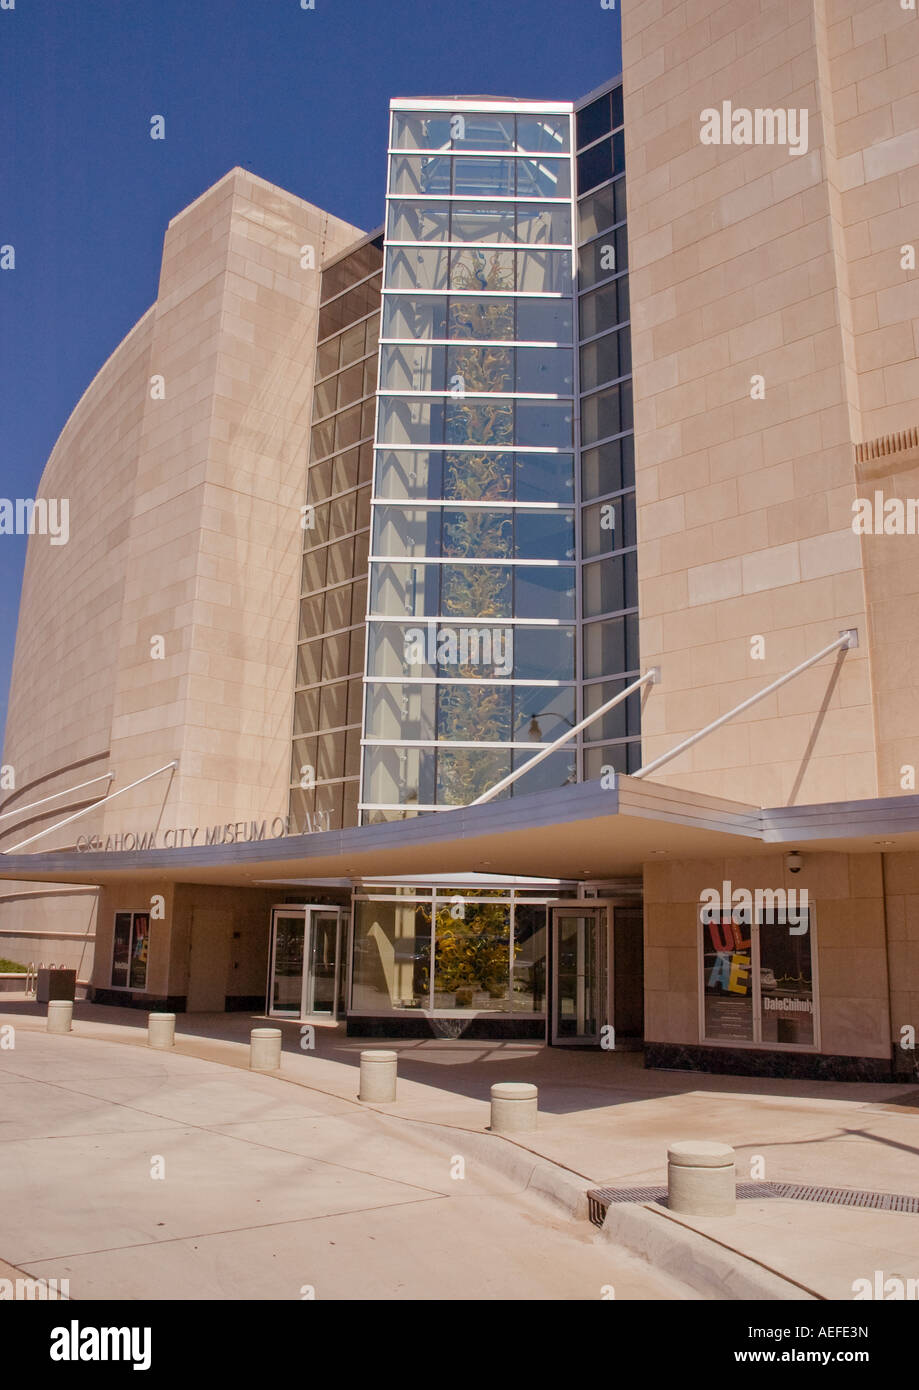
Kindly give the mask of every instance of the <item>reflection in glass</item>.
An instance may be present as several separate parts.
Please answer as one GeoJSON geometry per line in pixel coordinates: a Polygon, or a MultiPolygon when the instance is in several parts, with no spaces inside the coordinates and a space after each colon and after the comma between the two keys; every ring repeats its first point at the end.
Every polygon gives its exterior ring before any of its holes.
{"type": "Polygon", "coordinates": [[[492,401],[485,398],[466,395],[463,399],[448,399],[443,407],[444,419],[443,440],[452,445],[479,445],[491,447],[513,443],[514,425],[514,402],[504,400],[492,401]]]}
{"type": "Polygon", "coordinates": [[[466,393],[493,392],[511,393],[514,388],[514,349],[491,346],[479,347],[468,344],[453,346],[447,350],[447,377],[452,389],[459,382],[466,393]]]}
{"type": "Polygon", "coordinates": [[[514,677],[519,680],[551,680],[570,681],[574,679],[574,663],[575,629],[571,627],[540,628],[523,626],[516,629],[514,636],[514,677]]]}
{"type": "Polygon", "coordinates": [[[570,621],[575,619],[576,582],[574,567],[533,567],[517,566],[514,572],[515,588],[514,615],[519,618],[537,618],[570,621]]]}
{"type": "Polygon", "coordinates": [[[403,346],[384,346],[380,352],[380,391],[442,391],[445,386],[445,367],[447,348],[412,344],[403,346]]]}
{"type": "Polygon", "coordinates": [[[437,804],[458,806],[467,805],[511,772],[511,758],[509,750],[481,748],[469,749],[451,749],[443,746],[439,749],[437,761],[437,804]]]}
{"type": "Polygon", "coordinates": [[[571,344],[573,320],[571,300],[562,299],[534,299],[522,298],[517,301],[517,340],[523,342],[542,342],[564,344],[571,344]]]}
{"type": "Polygon", "coordinates": [[[574,687],[514,686],[512,690],[514,704],[513,741],[518,742],[529,742],[535,745],[552,742],[575,725],[576,719],[576,697],[574,687]]]}
{"type": "Polygon", "coordinates": [[[605,383],[627,375],[631,372],[630,334],[627,327],[615,332],[609,333],[582,348],[580,358],[582,390],[589,391],[605,383]]]}
{"type": "Polygon", "coordinates": [[[530,294],[555,293],[570,294],[572,287],[572,259],[569,253],[559,250],[516,252],[517,278],[517,290],[530,294]]]}
{"type": "Polygon", "coordinates": [[[490,299],[477,300],[471,297],[450,300],[449,307],[447,337],[454,339],[501,339],[510,340],[514,338],[514,300],[490,299]]]}
{"type": "Polygon", "coordinates": [[[391,166],[390,193],[405,196],[416,196],[430,194],[450,194],[450,179],[451,161],[449,157],[434,155],[406,155],[394,157],[391,166]]]}
{"type": "Polygon", "coordinates": [[[453,146],[455,150],[473,149],[494,151],[503,150],[514,150],[514,118],[512,114],[502,115],[478,112],[464,114],[459,118],[454,133],[453,146]]]}
{"type": "MultiPolygon", "coordinates": [[[[515,189],[515,165],[521,162],[511,159],[480,158],[455,156],[453,162],[454,193],[459,196],[513,197],[515,189]]],[[[437,189],[431,187],[424,190],[448,192],[449,188],[437,189]]]]}
{"type": "Polygon", "coordinates": [[[480,683],[467,685],[442,685],[438,689],[437,738],[444,742],[507,742],[511,736],[511,687],[480,683]]]}
{"type": "Polygon", "coordinates": [[[513,553],[513,522],[509,513],[476,508],[467,510],[443,510],[443,555],[457,558],[470,559],[510,557],[513,553]]]}
{"type": "Polygon", "coordinates": [[[585,565],[582,578],[584,618],[589,618],[637,606],[637,580],[636,551],[631,551],[585,565]]]}
{"type": "Polygon", "coordinates": [[[502,1012],[509,1008],[510,944],[510,908],[501,904],[479,903],[464,893],[462,916],[446,904],[437,910],[435,933],[435,960],[433,1006],[437,1009],[473,1009],[479,1012],[502,1012]]]}
{"type": "Polygon", "coordinates": [[[571,216],[570,207],[562,204],[528,204],[518,203],[516,209],[517,243],[533,243],[568,244],[571,239],[571,216]]]}
{"type": "Polygon", "coordinates": [[[815,1009],[812,950],[812,933],[809,909],[794,913],[794,921],[784,909],[762,913],[758,921],[761,1010],[761,1042],[811,1046],[815,1043],[815,1009]]]}
{"type": "Polygon", "coordinates": [[[570,502],[573,497],[574,482],[573,469],[573,457],[570,453],[528,455],[517,454],[515,460],[516,496],[518,501],[549,502],[570,502]]]}
{"type": "Polygon", "coordinates": [[[514,1012],[539,1013],[545,1011],[547,954],[546,906],[539,904],[519,903],[515,904],[514,919],[513,992],[511,1007],[514,1012]]]}
{"type": "MultiPolygon", "coordinates": [[[[570,748],[563,748],[551,754],[527,772],[523,773],[514,785],[514,795],[521,796],[534,794],[573,784],[577,781],[577,759],[576,750],[573,744],[570,748]]],[[[519,769],[532,758],[533,750],[514,750],[514,769],[519,769]]]]}
{"type": "Polygon", "coordinates": [[[388,1012],[396,1008],[426,1008],[429,1002],[431,935],[430,910],[419,904],[378,901],[357,901],[354,909],[353,964],[351,1010],[359,1012],[388,1012]]]}
{"type": "Polygon", "coordinates": [[[570,161],[563,159],[557,160],[517,159],[517,192],[520,197],[536,199],[547,198],[557,198],[564,199],[570,197],[571,186],[570,175],[570,161]]]}
{"type": "Polygon", "coordinates": [[[624,178],[619,178],[614,182],[581,199],[578,206],[579,230],[579,240],[584,241],[604,231],[616,223],[624,221],[626,217],[626,182],[624,178]]]}
{"type": "Polygon", "coordinates": [[[637,669],[638,661],[638,646],[637,615],[631,614],[624,617],[614,618],[587,624],[584,629],[584,677],[590,678],[616,674],[637,669]]]}
{"type": "Polygon", "coordinates": [[[432,296],[414,298],[407,295],[385,295],[382,318],[382,337],[400,339],[442,339],[446,337],[447,301],[444,297],[432,296]]]}
{"type": "Polygon", "coordinates": [[[597,448],[586,450],[581,454],[582,486],[582,495],[585,500],[634,487],[634,440],[632,434],[620,439],[606,443],[597,448]]]}
{"type": "Polygon", "coordinates": [[[438,508],[407,508],[391,506],[377,506],[375,510],[373,540],[374,554],[381,556],[415,556],[438,555],[440,551],[440,513],[438,508]]]}
{"type": "Polygon", "coordinates": [[[444,456],[440,452],[377,450],[376,475],[377,497],[419,498],[438,497],[441,492],[441,480],[444,456]]]}
{"type": "Polygon", "coordinates": [[[384,747],[368,746],[365,750],[365,800],[379,804],[393,803],[408,806],[429,806],[435,803],[435,755],[433,751],[410,747],[384,747]]]}
{"type": "Polygon", "coordinates": [[[450,114],[445,112],[435,113],[394,112],[392,119],[392,144],[395,149],[414,149],[437,150],[450,148],[450,114]]]}
{"type": "Polygon", "coordinates": [[[439,612],[439,566],[403,563],[399,564],[375,564],[372,568],[370,596],[370,614],[384,616],[437,616],[439,612]]]}
{"type": "Polygon", "coordinates": [[[274,962],[271,999],[271,1012],[300,1015],[303,977],[305,915],[302,911],[296,915],[287,916],[277,915],[274,922],[274,962]]]}
{"type": "MultiPolygon", "coordinates": [[[[585,739],[591,742],[622,739],[637,736],[640,732],[640,711],[641,693],[637,692],[596,720],[585,731],[585,739]]],[[[589,684],[584,687],[584,710],[585,716],[597,710],[625,688],[631,679],[589,684]]]]}
{"type": "Polygon", "coordinates": [[[451,241],[467,243],[490,243],[515,242],[514,206],[510,205],[454,202],[452,206],[452,226],[451,241]]]}
{"type": "Polygon", "coordinates": [[[579,303],[579,310],[581,337],[585,339],[592,337],[629,319],[630,309],[629,302],[628,275],[624,275],[601,288],[581,296],[579,303]]]}
{"type": "Polygon", "coordinates": [[[406,200],[392,200],[389,205],[388,237],[391,242],[406,241],[414,242],[447,241],[450,237],[450,204],[445,202],[435,202],[425,203],[406,200]]]}
{"type": "Polygon", "coordinates": [[[443,289],[447,287],[448,273],[448,253],[446,248],[394,247],[387,251],[386,283],[388,287],[400,289],[443,289]]]}
{"type": "Polygon", "coordinates": [[[638,771],[642,764],[641,745],[639,738],[631,741],[595,746],[587,746],[584,751],[584,780],[596,780],[606,776],[609,768],[618,774],[630,775],[638,771]]]}
{"type": "Polygon", "coordinates": [[[582,556],[586,558],[610,553],[635,544],[634,495],[628,494],[597,505],[585,507],[582,512],[582,556]]]}
{"type": "Polygon", "coordinates": [[[516,405],[515,443],[525,447],[542,447],[570,449],[572,445],[573,415],[573,404],[569,402],[519,400],[516,405]]]}
{"type": "Polygon", "coordinates": [[[515,512],[516,526],[516,540],[515,553],[517,558],[565,561],[573,561],[575,557],[573,512],[567,511],[527,511],[519,510],[515,512]]]}
{"type": "Polygon", "coordinates": [[[515,287],[515,252],[494,249],[486,251],[475,247],[452,249],[450,256],[450,289],[481,291],[513,291],[515,287]]]}
{"type": "Polygon", "coordinates": [[[458,453],[447,453],[444,457],[444,498],[448,500],[483,501],[511,499],[513,488],[514,455],[503,453],[465,451],[458,453]]]}
{"type": "Polygon", "coordinates": [[[394,740],[431,741],[436,740],[436,716],[437,688],[431,685],[392,682],[387,684],[373,683],[367,686],[367,707],[366,730],[368,737],[394,740]]]}
{"type": "Polygon", "coordinates": [[[535,153],[545,152],[563,154],[570,150],[570,118],[566,115],[552,116],[548,115],[530,116],[517,115],[517,150],[535,153]]]}
{"type": "Polygon", "coordinates": [[[595,240],[580,248],[578,260],[579,264],[579,284],[582,291],[628,268],[628,248],[627,235],[625,226],[621,226],[614,231],[608,231],[595,240]]]}
{"type": "Polygon", "coordinates": [[[571,394],[573,387],[573,364],[571,350],[563,348],[518,347],[516,351],[516,391],[526,394],[571,394]]]}
{"type": "Polygon", "coordinates": [[[509,567],[474,565],[445,565],[436,567],[440,571],[442,586],[440,610],[444,617],[491,618],[512,617],[512,573],[509,567]]]}
{"type": "Polygon", "coordinates": [[[581,436],[584,444],[588,445],[601,439],[633,429],[631,384],[627,381],[619,385],[615,385],[584,398],[582,402],[581,436]]]}

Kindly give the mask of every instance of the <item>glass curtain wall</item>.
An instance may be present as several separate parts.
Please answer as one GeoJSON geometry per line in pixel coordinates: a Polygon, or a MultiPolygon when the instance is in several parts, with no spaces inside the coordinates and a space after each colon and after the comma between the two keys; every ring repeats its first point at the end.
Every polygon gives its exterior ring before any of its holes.
{"type": "MultiPolygon", "coordinates": [[[[392,112],[370,568],[362,800],[365,824],[469,803],[577,721],[578,605],[574,412],[574,225],[571,107],[460,102],[455,109],[395,103],[392,112]]],[[[523,794],[578,780],[576,750],[557,751],[512,789],[523,794]]]]}
{"type": "MultiPolygon", "coordinates": [[[[634,453],[632,406],[629,291],[622,87],[620,83],[581,105],[576,115],[578,206],[578,292],[580,415],[580,541],[581,561],[583,712],[586,717],[639,676],[634,453]]],[[[626,774],[640,767],[640,694],[636,694],[584,730],[583,775],[587,780],[600,777],[606,766],[626,774]]]]}
{"type": "Polygon", "coordinates": [[[384,1015],[415,1011],[444,1015],[466,1010],[488,1014],[545,1017],[547,972],[547,913],[549,903],[574,894],[569,884],[542,890],[495,885],[472,888],[466,884],[429,888],[383,886],[361,889],[353,899],[353,937],[349,1015],[384,1015]]]}
{"type": "Polygon", "coordinates": [[[307,488],[289,811],[296,829],[337,829],[357,824],[370,504],[383,246],[382,234],[322,268],[316,373],[307,488]]]}

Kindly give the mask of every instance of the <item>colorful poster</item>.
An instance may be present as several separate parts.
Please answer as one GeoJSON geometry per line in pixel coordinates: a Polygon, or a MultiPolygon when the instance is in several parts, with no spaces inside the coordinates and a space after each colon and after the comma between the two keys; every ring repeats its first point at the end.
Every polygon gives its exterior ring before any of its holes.
{"type": "Polygon", "coordinates": [[[130,986],[137,989],[145,989],[146,983],[149,931],[149,914],[134,914],[133,923],[133,943],[131,957],[130,986]]]}
{"type": "Polygon", "coordinates": [[[751,944],[749,926],[734,921],[730,911],[712,914],[715,920],[702,922],[703,942],[704,1032],[706,1039],[722,1041],[754,1041],[754,1025],[751,944]]]}

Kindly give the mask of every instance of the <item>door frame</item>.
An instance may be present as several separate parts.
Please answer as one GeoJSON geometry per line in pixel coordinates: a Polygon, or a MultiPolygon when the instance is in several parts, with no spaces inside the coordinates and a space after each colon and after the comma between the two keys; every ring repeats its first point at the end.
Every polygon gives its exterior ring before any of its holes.
{"type": "Polygon", "coordinates": [[[347,908],[337,905],[306,903],[288,904],[274,904],[271,909],[265,1016],[279,1018],[321,1021],[338,1023],[338,1007],[343,966],[341,957],[343,917],[347,908]],[[304,923],[303,958],[300,981],[300,1008],[297,1015],[285,1010],[276,1010],[272,1007],[273,987],[277,940],[276,925],[278,917],[302,917],[304,923]],[[311,956],[315,916],[320,914],[336,917],[335,969],[332,996],[332,1008],[330,1012],[310,1013],[305,1009],[312,982],[308,966],[311,956]]]}
{"type": "Polygon", "coordinates": [[[594,1039],[581,1037],[571,1039],[557,1038],[556,1033],[557,964],[558,960],[556,921],[560,915],[583,916],[594,910],[603,910],[605,926],[601,926],[598,933],[599,968],[603,976],[599,983],[598,1010],[601,1016],[598,1023],[599,1031],[605,1025],[615,1026],[615,971],[614,938],[616,909],[636,905],[635,899],[620,897],[592,897],[573,899],[562,899],[549,904],[549,962],[547,1000],[547,1043],[551,1046],[601,1047],[600,1031],[594,1039]]]}

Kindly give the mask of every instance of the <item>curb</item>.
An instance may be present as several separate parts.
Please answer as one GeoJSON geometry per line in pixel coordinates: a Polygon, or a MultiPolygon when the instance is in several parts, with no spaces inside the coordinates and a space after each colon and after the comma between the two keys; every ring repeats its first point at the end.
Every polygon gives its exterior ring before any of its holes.
{"type": "Polygon", "coordinates": [[[708,1298],[726,1301],[748,1300],[783,1301],[824,1301],[819,1294],[775,1272],[756,1261],[683,1224],[665,1209],[643,1204],[614,1204],[609,1207],[600,1235],[601,1239],[614,1243],[645,1259],[656,1268],[708,1298]]]}
{"type": "MultiPolygon", "coordinates": [[[[611,1204],[597,1238],[620,1246],[704,1298],[724,1300],[822,1301],[820,1295],[718,1241],[687,1226],[661,1206],[630,1204],[611,1204]]],[[[469,1156],[564,1210],[573,1219],[587,1222],[589,1214],[588,1191],[598,1183],[539,1155],[509,1137],[392,1113],[389,1109],[353,1100],[360,1109],[374,1113],[386,1128],[404,1135],[406,1126],[415,1126],[439,1147],[469,1156]]],[[[177,1055],[204,1060],[213,1065],[249,1070],[234,1060],[199,1057],[196,1045],[210,1040],[197,1034],[177,1035],[177,1055]]],[[[336,1092],[312,1086],[279,1070],[254,1073],[342,1099],[336,1092]]],[[[145,1047],[140,1038],[107,1038],[93,1027],[81,1036],[118,1045],[145,1047]]],[[[245,1049],[246,1043],[228,1042],[228,1047],[245,1049]]]]}
{"type": "Polygon", "coordinates": [[[561,1207],[574,1219],[588,1220],[587,1192],[595,1185],[592,1181],[539,1156],[503,1136],[472,1130],[376,1111],[384,1120],[398,1122],[399,1126],[412,1125],[422,1126],[441,1143],[447,1143],[447,1135],[456,1137],[447,1145],[461,1150],[495,1171],[518,1182],[524,1190],[531,1191],[561,1207]]]}

